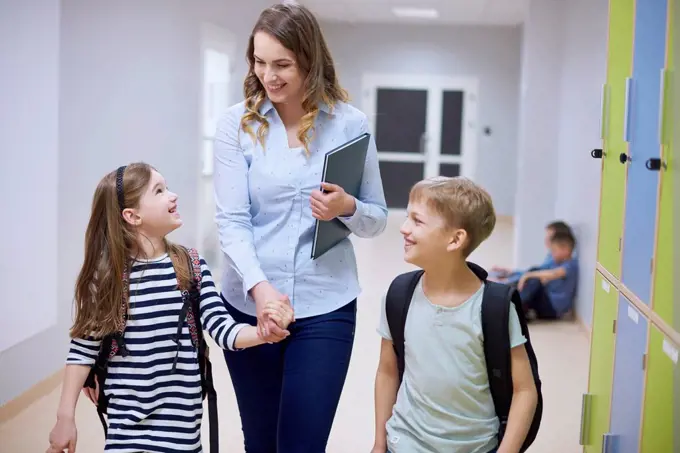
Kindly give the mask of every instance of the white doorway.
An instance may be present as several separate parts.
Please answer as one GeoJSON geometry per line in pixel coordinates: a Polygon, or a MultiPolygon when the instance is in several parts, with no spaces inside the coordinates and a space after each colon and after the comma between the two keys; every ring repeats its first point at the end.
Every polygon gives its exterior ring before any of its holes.
{"type": "Polygon", "coordinates": [[[218,234],[214,219],[215,215],[215,206],[213,182],[213,141],[217,123],[222,114],[233,102],[231,94],[234,90],[232,88],[234,70],[233,65],[236,47],[233,35],[227,30],[212,24],[204,24],[202,28],[201,43],[202,78],[202,105],[200,122],[201,138],[201,175],[200,179],[198,219],[199,231],[198,243],[204,257],[212,267],[217,269],[221,266],[222,256],[220,252],[218,234]]]}
{"type": "Polygon", "coordinates": [[[478,81],[474,78],[379,74],[366,74],[362,79],[363,108],[369,119],[372,133],[376,141],[388,208],[400,210],[406,208],[410,186],[423,178],[441,175],[475,177],[477,142],[477,115],[478,81]]]}

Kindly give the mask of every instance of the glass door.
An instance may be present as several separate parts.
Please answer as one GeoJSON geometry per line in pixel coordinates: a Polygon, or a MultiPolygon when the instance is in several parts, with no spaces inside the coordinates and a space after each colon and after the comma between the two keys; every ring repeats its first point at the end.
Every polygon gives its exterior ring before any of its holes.
{"type": "Polygon", "coordinates": [[[410,187],[421,179],[439,175],[473,177],[476,142],[476,81],[469,79],[458,79],[423,76],[367,75],[363,79],[364,110],[368,116],[376,142],[387,205],[391,209],[406,209],[410,187]]]}

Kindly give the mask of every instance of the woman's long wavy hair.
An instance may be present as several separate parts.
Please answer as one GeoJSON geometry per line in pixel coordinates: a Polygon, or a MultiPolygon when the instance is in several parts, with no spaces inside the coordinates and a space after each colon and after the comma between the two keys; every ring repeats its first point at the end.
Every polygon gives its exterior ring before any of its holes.
{"type": "MultiPolygon", "coordinates": [[[[118,201],[116,183],[116,170],[105,176],[97,186],[93,200],[91,214],[86,232],[84,261],[75,286],[75,299],[76,317],[70,333],[72,337],[92,337],[99,338],[113,333],[121,328],[121,309],[124,295],[123,276],[125,266],[130,264],[133,259],[140,256],[139,237],[134,227],[124,220],[118,201]]],[[[134,163],[126,167],[123,177],[124,208],[137,208],[142,196],[150,184],[153,167],[144,163],[134,163]]],[[[183,248],[171,243],[165,239],[165,247],[171,258],[177,277],[180,289],[190,289],[191,275],[189,269],[189,258],[183,248]]]]}
{"type": "Polygon", "coordinates": [[[258,112],[266,98],[266,92],[254,71],[255,60],[254,55],[254,35],[259,32],[265,32],[277,39],[283,46],[295,54],[298,68],[305,78],[302,104],[305,114],[301,120],[301,126],[297,136],[309,156],[309,146],[312,140],[314,122],[319,112],[319,103],[325,103],[330,109],[338,102],[347,102],[349,98],[347,92],[340,86],[331,55],[315,16],[305,7],[298,4],[276,4],[262,12],[250,36],[246,57],[249,65],[249,70],[244,82],[244,91],[246,111],[241,120],[240,128],[250,135],[254,142],[258,140],[264,149],[268,125],[266,118],[258,112]],[[256,136],[251,127],[252,122],[259,123],[256,136]]]}

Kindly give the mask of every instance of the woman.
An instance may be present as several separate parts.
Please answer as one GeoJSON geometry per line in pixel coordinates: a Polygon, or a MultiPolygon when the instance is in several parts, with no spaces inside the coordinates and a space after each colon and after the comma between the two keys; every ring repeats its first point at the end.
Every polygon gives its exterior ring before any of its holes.
{"type": "Polygon", "coordinates": [[[267,300],[288,300],[294,308],[295,320],[288,328],[290,336],[282,342],[224,354],[237,398],[247,453],[324,453],[352,353],[356,315],[356,298],[360,292],[354,250],[348,238],[314,261],[310,257],[316,219],[327,220],[337,218],[359,237],[374,237],[384,231],[387,213],[374,140],[369,145],[360,193],[356,199],[336,185],[325,185],[319,191],[325,153],[369,130],[366,116],[347,103],[347,94],[339,85],[332,60],[316,19],[305,7],[295,4],[278,4],[263,11],[250,37],[247,54],[250,69],[244,84],[245,100],[229,109],[219,121],[215,143],[216,220],[227,265],[222,287],[226,307],[238,322],[257,323],[260,334],[267,341],[277,342],[283,331],[262,313],[267,300]]]}

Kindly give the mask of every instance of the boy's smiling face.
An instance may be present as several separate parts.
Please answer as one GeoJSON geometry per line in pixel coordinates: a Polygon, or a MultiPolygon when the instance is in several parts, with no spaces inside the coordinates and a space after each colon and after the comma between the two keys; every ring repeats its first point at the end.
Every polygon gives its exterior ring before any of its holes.
{"type": "Polygon", "coordinates": [[[421,267],[429,263],[437,262],[441,260],[451,259],[451,252],[460,251],[467,240],[467,233],[462,229],[456,229],[449,226],[444,218],[434,210],[423,200],[411,200],[407,208],[407,217],[399,230],[404,238],[404,258],[406,262],[421,267]]]}

